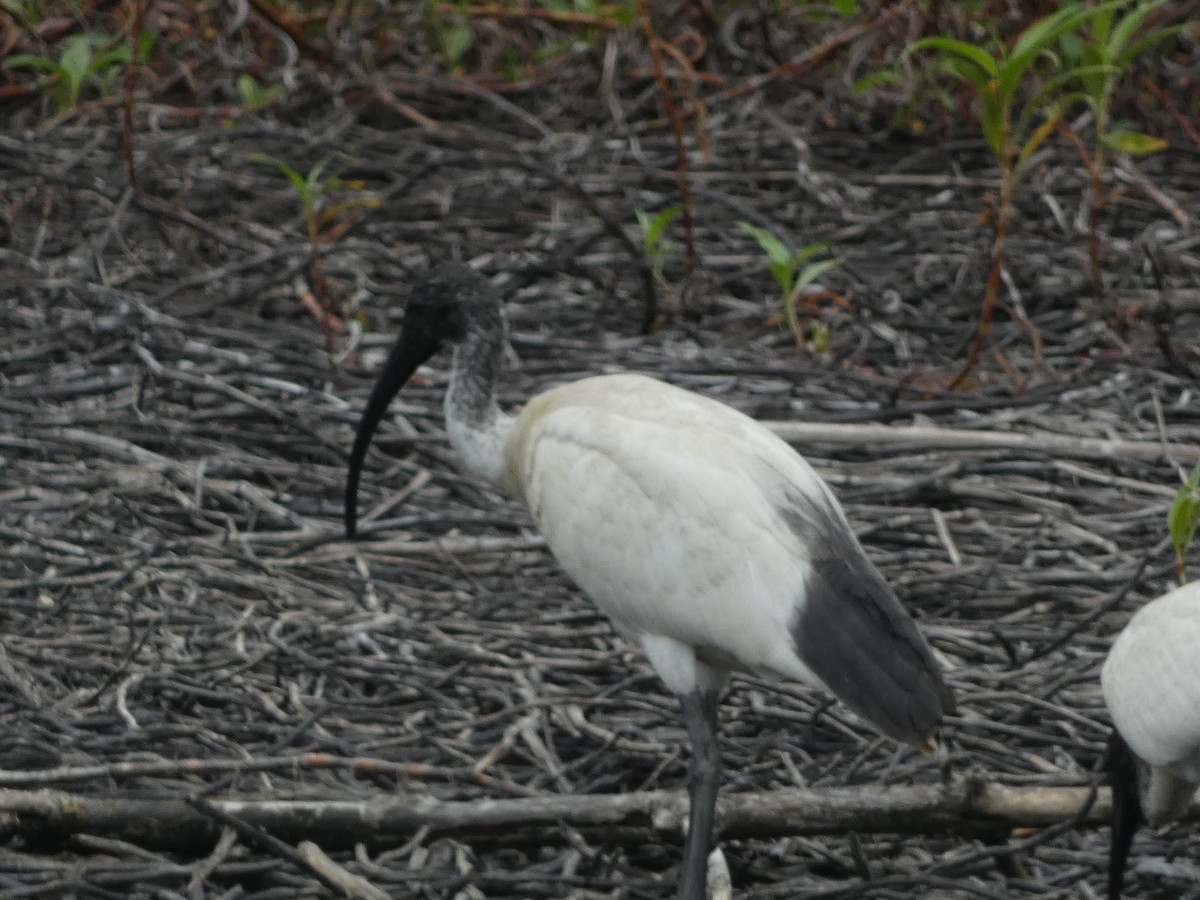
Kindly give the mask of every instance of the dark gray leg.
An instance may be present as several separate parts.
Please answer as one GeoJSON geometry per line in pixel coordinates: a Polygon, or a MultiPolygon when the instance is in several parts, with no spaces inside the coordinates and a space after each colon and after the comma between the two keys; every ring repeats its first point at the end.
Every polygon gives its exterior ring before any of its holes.
{"type": "Polygon", "coordinates": [[[706,900],[707,858],[711,848],[714,814],[720,779],[721,763],[716,731],[718,691],[691,693],[680,698],[683,712],[692,747],[692,756],[689,773],[690,817],[681,877],[677,896],[678,900],[706,900]]]}

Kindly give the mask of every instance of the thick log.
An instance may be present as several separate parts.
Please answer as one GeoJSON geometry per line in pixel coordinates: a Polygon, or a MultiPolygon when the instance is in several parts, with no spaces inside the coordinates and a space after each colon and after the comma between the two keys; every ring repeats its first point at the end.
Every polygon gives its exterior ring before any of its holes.
{"type": "MultiPolygon", "coordinates": [[[[556,796],[468,801],[440,801],[424,795],[402,795],[368,801],[329,799],[215,799],[210,802],[221,810],[288,842],[312,840],[327,848],[399,842],[425,827],[431,835],[504,843],[551,842],[564,839],[564,825],[608,842],[680,841],[686,817],[686,797],[682,793],[657,791],[614,795],[556,796]]],[[[876,833],[983,835],[1014,828],[1050,826],[1075,816],[1088,796],[1087,787],[1011,787],[975,780],[958,780],[944,785],[888,787],[870,786],[723,795],[717,807],[721,836],[726,839],[857,832],[876,833]]],[[[203,850],[216,842],[220,826],[181,799],[103,798],[48,789],[29,790],[0,790],[0,842],[17,836],[36,841],[59,840],[77,832],[102,835],[153,848],[203,850]]],[[[1110,815],[1108,791],[1102,788],[1080,825],[1103,825],[1110,815]]],[[[1194,804],[1189,817],[1200,818],[1200,804],[1194,804]]]]}

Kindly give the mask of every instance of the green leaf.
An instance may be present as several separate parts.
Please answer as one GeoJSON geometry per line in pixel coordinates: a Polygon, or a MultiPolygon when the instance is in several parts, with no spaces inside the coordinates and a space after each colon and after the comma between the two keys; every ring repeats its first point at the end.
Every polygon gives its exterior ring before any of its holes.
{"type": "Polygon", "coordinates": [[[810,326],[810,330],[809,343],[814,352],[820,353],[824,353],[829,350],[831,342],[831,331],[829,327],[818,319],[812,319],[810,326]]]}
{"type": "Polygon", "coordinates": [[[971,62],[961,58],[947,55],[939,60],[939,64],[942,69],[950,74],[971,85],[977,93],[982,94],[989,90],[989,86],[996,84],[994,78],[971,62]]]}
{"type": "Polygon", "coordinates": [[[652,216],[637,209],[636,213],[642,233],[644,250],[651,253],[658,245],[666,228],[682,211],[682,205],[676,204],[665,208],[652,216]]]}
{"type": "Polygon", "coordinates": [[[895,83],[899,80],[899,74],[893,69],[879,69],[856,80],[853,86],[853,91],[857,94],[863,94],[876,88],[895,83]]]}
{"type": "Polygon", "coordinates": [[[969,62],[990,79],[996,78],[999,74],[999,67],[996,59],[980,47],[957,39],[939,36],[934,36],[919,40],[908,46],[902,54],[902,57],[919,50],[930,49],[938,50],[947,55],[960,58],[969,62]]]}
{"type": "Polygon", "coordinates": [[[1015,163],[1015,169],[1019,172],[1023,167],[1028,159],[1045,140],[1053,133],[1062,117],[1061,112],[1055,112],[1043,121],[1033,132],[1022,147],[1015,163]]]}
{"type": "Polygon", "coordinates": [[[34,68],[49,72],[59,71],[60,67],[54,60],[31,53],[19,53],[9,56],[3,63],[4,67],[13,69],[22,68],[34,68]]]}
{"type": "Polygon", "coordinates": [[[844,18],[850,18],[858,14],[859,8],[858,0],[831,0],[831,4],[837,13],[844,18]]]}
{"type": "Polygon", "coordinates": [[[257,80],[251,75],[244,73],[237,77],[235,85],[241,99],[243,106],[252,109],[260,105],[262,92],[257,80]]]}
{"type": "Polygon", "coordinates": [[[1095,16],[1105,9],[1112,7],[1116,4],[1111,2],[1095,8],[1085,8],[1076,3],[1067,4],[1054,13],[1035,22],[1020,35],[1008,56],[1008,61],[1016,65],[1023,70],[1030,61],[1086,20],[1095,16]]]}
{"type": "Polygon", "coordinates": [[[1113,62],[1123,69],[1135,58],[1150,46],[1178,33],[1186,27],[1186,22],[1174,26],[1166,27],[1155,31],[1132,44],[1122,52],[1116,55],[1113,62]]]}
{"type": "Polygon", "coordinates": [[[1005,104],[1011,103],[1018,84],[1034,61],[1064,35],[1071,31],[1106,7],[1112,7],[1114,2],[1095,8],[1081,8],[1076,4],[1067,5],[1055,13],[1035,23],[1023,32],[1008,57],[1002,64],[999,78],[1001,98],[1005,104]]]}
{"type": "Polygon", "coordinates": [[[788,295],[791,288],[792,274],[795,268],[789,260],[785,262],[771,262],[768,267],[776,281],[782,294],[788,295]]]}
{"type": "Polygon", "coordinates": [[[1107,132],[1101,136],[1101,140],[1108,146],[1118,151],[1136,155],[1145,155],[1158,152],[1166,148],[1169,144],[1166,140],[1143,133],[1127,130],[1118,129],[1107,132]]]}
{"type": "Polygon", "coordinates": [[[1090,44],[1085,44],[1081,35],[1073,31],[1063,35],[1060,39],[1059,44],[1064,57],[1069,64],[1076,65],[1082,62],[1084,54],[1090,50],[1094,50],[1094,46],[1090,44]]]}
{"type": "Polygon", "coordinates": [[[1107,40],[1097,34],[1097,40],[1105,45],[1110,57],[1119,55],[1152,12],[1165,4],[1166,0],[1154,0],[1154,2],[1140,3],[1122,17],[1112,30],[1111,35],[1107,40]]]}
{"type": "Polygon", "coordinates": [[[794,253],[791,258],[794,263],[799,264],[803,263],[812,257],[820,253],[827,252],[831,245],[828,243],[815,243],[807,245],[794,253]]]}
{"type": "Polygon", "coordinates": [[[1189,548],[1200,522],[1200,462],[1198,462],[1185,483],[1181,487],[1174,500],[1168,513],[1168,528],[1177,559],[1177,565],[1181,581],[1185,581],[1184,572],[1184,562],[1189,548]]]}
{"type": "Polygon", "coordinates": [[[754,238],[774,265],[786,266],[791,269],[792,253],[782,241],[769,231],[746,222],[738,222],[739,229],[754,238]]]}
{"type": "Polygon", "coordinates": [[[444,28],[440,35],[443,54],[451,67],[457,66],[474,43],[474,34],[469,25],[464,22],[460,21],[444,28]]]}
{"type": "Polygon", "coordinates": [[[89,35],[77,35],[67,39],[60,61],[60,72],[64,82],[64,87],[67,97],[67,108],[74,108],[77,104],[79,93],[92,64],[93,38],[89,35]]]}
{"type": "Polygon", "coordinates": [[[156,33],[148,31],[144,31],[137,35],[135,43],[135,58],[138,63],[145,63],[149,58],[151,52],[156,41],[156,33]]]}
{"type": "Polygon", "coordinates": [[[1175,552],[1182,581],[1184,564],[1191,544],[1194,538],[1200,518],[1200,504],[1196,500],[1194,494],[1185,486],[1175,498],[1168,514],[1168,526],[1173,547],[1175,552]]]}
{"type": "Polygon", "coordinates": [[[793,284],[793,292],[817,281],[827,272],[841,264],[841,259],[833,258],[815,262],[806,266],[798,273],[793,284]]]}
{"type": "Polygon", "coordinates": [[[1050,107],[1064,112],[1070,98],[1071,103],[1080,96],[1075,92],[1068,92],[1055,97],[1052,103],[1049,99],[1067,83],[1076,80],[1083,81],[1086,77],[1097,74],[1107,76],[1115,71],[1112,66],[1083,66],[1056,74],[1046,80],[1026,105],[1023,111],[1021,124],[1017,132],[1022,134],[1032,114],[1050,107]]]}
{"type": "Polygon", "coordinates": [[[273,156],[263,153],[251,153],[248,158],[252,161],[274,166],[289,182],[300,198],[306,212],[311,212],[314,198],[307,180],[295,169],[286,163],[273,156]]]}
{"type": "Polygon", "coordinates": [[[994,89],[980,94],[980,123],[987,143],[997,161],[1003,167],[1008,156],[1011,131],[1008,108],[1000,103],[998,92],[994,89]]]}
{"type": "Polygon", "coordinates": [[[92,59],[88,69],[89,73],[102,73],[116,66],[127,64],[130,57],[130,48],[126,45],[120,45],[108,49],[96,55],[92,59]]]}

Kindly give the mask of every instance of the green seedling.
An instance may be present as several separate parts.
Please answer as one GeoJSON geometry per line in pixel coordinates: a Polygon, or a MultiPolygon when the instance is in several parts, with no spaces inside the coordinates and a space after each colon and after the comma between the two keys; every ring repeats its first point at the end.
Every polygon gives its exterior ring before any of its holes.
{"type": "MultiPolygon", "coordinates": [[[[103,34],[84,34],[67,37],[61,44],[61,52],[57,60],[31,53],[13,54],[4,63],[5,67],[12,69],[24,68],[41,70],[48,76],[42,84],[60,113],[74,109],[78,105],[82,89],[89,84],[95,85],[102,96],[106,94],[115,76],[130,60],[130,48],[126,45],[112,46],[113,39],[103,34]]],[[[153,36],[147,35],[147,41],[139,42],[138,51],[139,60],[147,55],[153,36]]]]}
{"type": "Polygon", "coordinates": [[[1108,150],[1137,155],[1149,154],[1166,148],[1166,140],[1128,129],[1110,127],[1111,100],[1117,85],[1127,73],[1132,62],[1149,47],[1179,32],[1184,24],[1156,29],[1143,33],[1142,27],[1153,12],[1165,6],[1168,0],[1149,0],[1138,3],[1118,17],[1118,9],[1110,6],[1099,9],[1091,21],[1087,36],[1072,31],[1061,38],[1061,52],[1070,65],[1083,73],[1080,77],[1083,101],[1090,107],[1094,120],[1094,141],[1090,155],[1080,140],[1074,140],[1092,181],[1089,215],[1089,265],[1093,296],[1114,327],[1119,327],[1116,310],[1107,308],[1100,269],[1099,219],[1107,198],[1103,190],[1102,179],[1108,150]]]}
{"type": "Polygon", "coordinates": [[[476,43],[475,33],[465,13],[457,10],[449,13],[438,11],[432,18],[432,27],[437,39],[442,58],[451,71],[461,70],[466,55],[476,43]]]}
{"type": "Polygon", "coordinates": [[[1185,562],[1188,550],[1200,523],[1200,463],[1199,461],[1178,492],[1170,508],[1168,515],[1168,528],[1176,556],[1177,571],[1181,584],[1186,583],[1185,562]]]}
{"type": "Polygon", "coordinates": [[[236,86],[243,105],[247,110],[253,111],[269,105],[284,96],[286,91],[282,85],[272,85],[264,88],[253,76],[244,73],[236,79],[236,86]]]}
{"type": "Polygon", "coordinates": [[[273,166],[288,180],[301,202],[309,241],[314,246],[333,242],[343,234],[353,221],[352,213],[380,207],[378,199],[370,197],[353,197],[332,204],[328,203],[331,194],[338,190],[361,191],[365,184],[358,180],[345,180],[327,170],[328,160],[317,162],[305,176],[285,162],[268,154],[256,153],[249,156],[252,161],[273,166]]]}
{"type": "Polygon", "coordinates": [[[797,310],[797,302],[803,290],[841,262],[838,258],[813,259],[818,255],[828,252],[830,245],[826,243],[811,244],[794,251],[770,231],[743,221],[737,224],[741,231],[755,239],[768,258],[768,267],[778,284],[786,323],[799,344],[808,344],[820,353],[828,348],[830,337],[829,329],[817,320],[813,320],[809,334],[805,335],[797,310]]]}
{"type": "Polygon", "coordinates": [[[674,244],[664,239],[665,228],[682,212],[682,205],[674,204],[652,215],[637,209],[636,214],[641,234],[642,246],[645,256],[649,260],[655,279],[664,287],[668,286],[664,273],[666,261],[674,249],[674,244]]]}
{"type": "Polygon", "coordinates": [[[331,194],[338,191],[361,191],[365,185],[360,180],[344,180],[335,172],[327,171],[328,160],[319,161],[305,175],[285,162],[268,154],[256,153],[250,155],[251,161],[273,166],[289,181],[301,204],[311,251],[310,275],[316,302],[314,311],[321,323],[327,354],[332,355],[332,335],[335,327],[341,327],[331,301],[321,262],[320,246],[336,241],[352,224],[359,212],[380,207],[379,199],[359,196],[330,203],[331,194]]]}
{"type": "Polygon", "coordinates": [[[0,0],[0,10],[6,11],[18,20],[18,24],[30,27],[38,25],[53,17],[76,17],[83,10],[84,0],[0,0]]]}
{"type": "Polygon", "coordinates": [[[1108,67],[1102,64],[1071,66],[1052,51],[1064,37],[1119,3],[1110,2],[1090,9],[1073,3],[1034,23],[1018,37],[1011,49],[996,41],[993,51],[959,40],[938,35],[920,40],[905,48],[904,55],[926,50],[937,51],[942,67],[955,77],[967,83],[978,97],[980,127],[999,168],[1001,184],[1000,197],[994,220],[992,261],[976,336],[966,361],[950,382],[951,388],[959,385],[975,365],[989,336],[1000,285],[1005,245],[1015,190],[1026,162],[1058,126],[1067,108],[1082,97],[1074,86],[1085,77],[1106,71],[1108,67]],[[1027,83],[1040,74],[1040,82],[1036,87],[1027,83]],[[1028,95],[1028,100],[1019,99],[1019,94],[1028,95]]]}

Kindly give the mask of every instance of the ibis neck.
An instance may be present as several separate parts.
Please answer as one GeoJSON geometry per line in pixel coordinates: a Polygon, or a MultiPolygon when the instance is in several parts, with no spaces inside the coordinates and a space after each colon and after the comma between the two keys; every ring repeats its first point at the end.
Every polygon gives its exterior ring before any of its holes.
{"type": "Polygon", "coordinates": [[[495,387],[501,363],[503,334],[502,327],[494,329],[469,328],[467,336],[455,349],[449,388],[445,396],[444,410],[449,440],[467,470],[503,487],[505,443],[513,422],[512,418],[501,412],[495,400],[495,387]]]}

